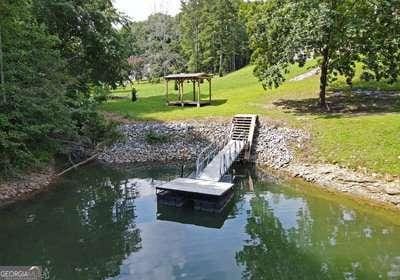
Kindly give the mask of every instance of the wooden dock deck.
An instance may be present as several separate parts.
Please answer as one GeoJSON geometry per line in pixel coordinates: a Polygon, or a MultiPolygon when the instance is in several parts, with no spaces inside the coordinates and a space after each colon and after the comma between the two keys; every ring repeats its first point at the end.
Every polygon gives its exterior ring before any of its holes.
{"type": "Polygon", "coordinates": [[[195,179],[185,178],[177,178],[165,184],[156,187],[156,189],[161,190],[178,191],[176,192],[191,193],[214,196],[221,196],[227,192],[228,190],[232,188],[233,184],[220,182],[211,181],[195,179]]]}

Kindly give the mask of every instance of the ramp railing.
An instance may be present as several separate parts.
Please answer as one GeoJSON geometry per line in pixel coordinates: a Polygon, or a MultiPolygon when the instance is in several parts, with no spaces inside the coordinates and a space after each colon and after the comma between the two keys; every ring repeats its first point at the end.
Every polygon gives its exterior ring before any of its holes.
{"type": "Polygon", "coordinates": [[[194,174],[194,178],[198,178],[203,171],[207,166],[218,154],[222,150],[227,147],[228,151],[222,155],[219,164],[219,174],[221,178],[224,175],[231,165],[239,156],[241,151],[249,145],[248,137],[249,131],[240,131],[242,132],[235,131],[235,122],[232,122],[231,128],[228,137],[223,137],[216,142],[209,145],[198,154],[196,162],[196,168],[194,174]],[[235,154],[235,159],[231,158],[235,154]],[[234,134],[236,140],[233,139],[234,134]],[[233,140],[233,142],[229,143],[232,139],[233,140]]]}
{"type": "Polygon", "coordinates": [[[232,123],[229,133],[228,137],[222,137],[216,142],[212,143],[202,150],[198,155],[196,161],[196,168],[194,172],[194,178],[198,178],[200,174],[205,168],[212,160],[223,148],[229,141],[231,137],[233,130],[233,125],[232,123]]]}
{"type": "MultiPolygon", "coordinates": [[[[234,140],[228,147],[227,153],[224,153],[221,158],[219,165],[219,174],[221,178],[228,170],[231,166],[232,164],[239,156],[242,150],[245,149],[248,144],[248,141],[246,137],[244,140],[234,140]],[[234,156],[235,158],[231,157],[234,156]]],[[[243,136],[247,135],[245,134],[247,133],[243,132],[243,136]]]]}
{"type": "Polygon", "coordinates": [[[212,143],[202,150],[197,157],[196,163],[195,178],[197,178],[204,169],[212,160],[224,147],[228,143],[230,139],[230,134],[228,137],[224,137],[215,143],[212,143]]]}

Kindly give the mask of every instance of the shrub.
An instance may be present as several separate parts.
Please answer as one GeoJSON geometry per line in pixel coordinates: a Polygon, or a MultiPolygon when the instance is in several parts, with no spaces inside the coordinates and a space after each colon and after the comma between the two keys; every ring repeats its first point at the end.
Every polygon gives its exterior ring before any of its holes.
{"type": "Polygon", "coordinates": [[[137,101],[137,92],[136,88],[133,87],[131,93],[131,101],[133,102],[137,101]]]}
{"type": "Polygon", "coordinates": [[[110,89],[108,87],[100,86],[95,86],[92,92],[94,100],[98,103],[101,103],[107,101],[111,93],[110,89]]]}
{"type": "Polygon", "coordinates": [[[167,142],[170,140],[170,136],[167,134],[155,133],[157,132],[150,131],[145,135],[145,139],[147,143],[152,144],[152,145],[155,144],[166,142],[167,142]]]}

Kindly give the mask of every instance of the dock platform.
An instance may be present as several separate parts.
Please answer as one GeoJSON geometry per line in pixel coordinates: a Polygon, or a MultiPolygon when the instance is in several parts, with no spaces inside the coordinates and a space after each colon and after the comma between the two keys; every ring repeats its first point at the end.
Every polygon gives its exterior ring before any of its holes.
{"type": "Polygon", "coordinates": [[[232,188],[233,184],[229,183],[211,181],[205,180],[186,178],[177,178],[165,184],[156,187],[157,190],[165,190],[178,192],[185,193],[192,193],[204,195],[217,196],[221,196],[225,193],[232,188]]]}

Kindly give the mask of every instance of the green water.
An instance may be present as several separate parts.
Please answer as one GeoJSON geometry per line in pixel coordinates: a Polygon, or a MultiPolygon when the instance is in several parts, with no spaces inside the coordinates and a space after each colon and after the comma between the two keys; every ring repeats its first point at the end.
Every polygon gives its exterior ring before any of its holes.
{"type": "MultiPolygon", "coordinates": [[[[125,169],[92,165],[70,174],[57,183],[53,190],[29,202],[20,203],[10,208],[0,210],[0,265],[41,265],[45,272],[45,279],[281,279],[400,279],[400,224],[391,213],[312,191],[312,189],[286,183],[277,183],[269,179],[257,179],[257,174],[253,174],[253,189],[247,178],[237,182],[234,200],[223,213],[215,215],[181,209],[157,206],[154,187],[157,182],[146,178],[166,180],[179,172],[175,167],[161,166],[157,167],[135,166],[125,169]]],[[[249,170],[241,170],[240,172],[248,174],[249,170]]]]}

